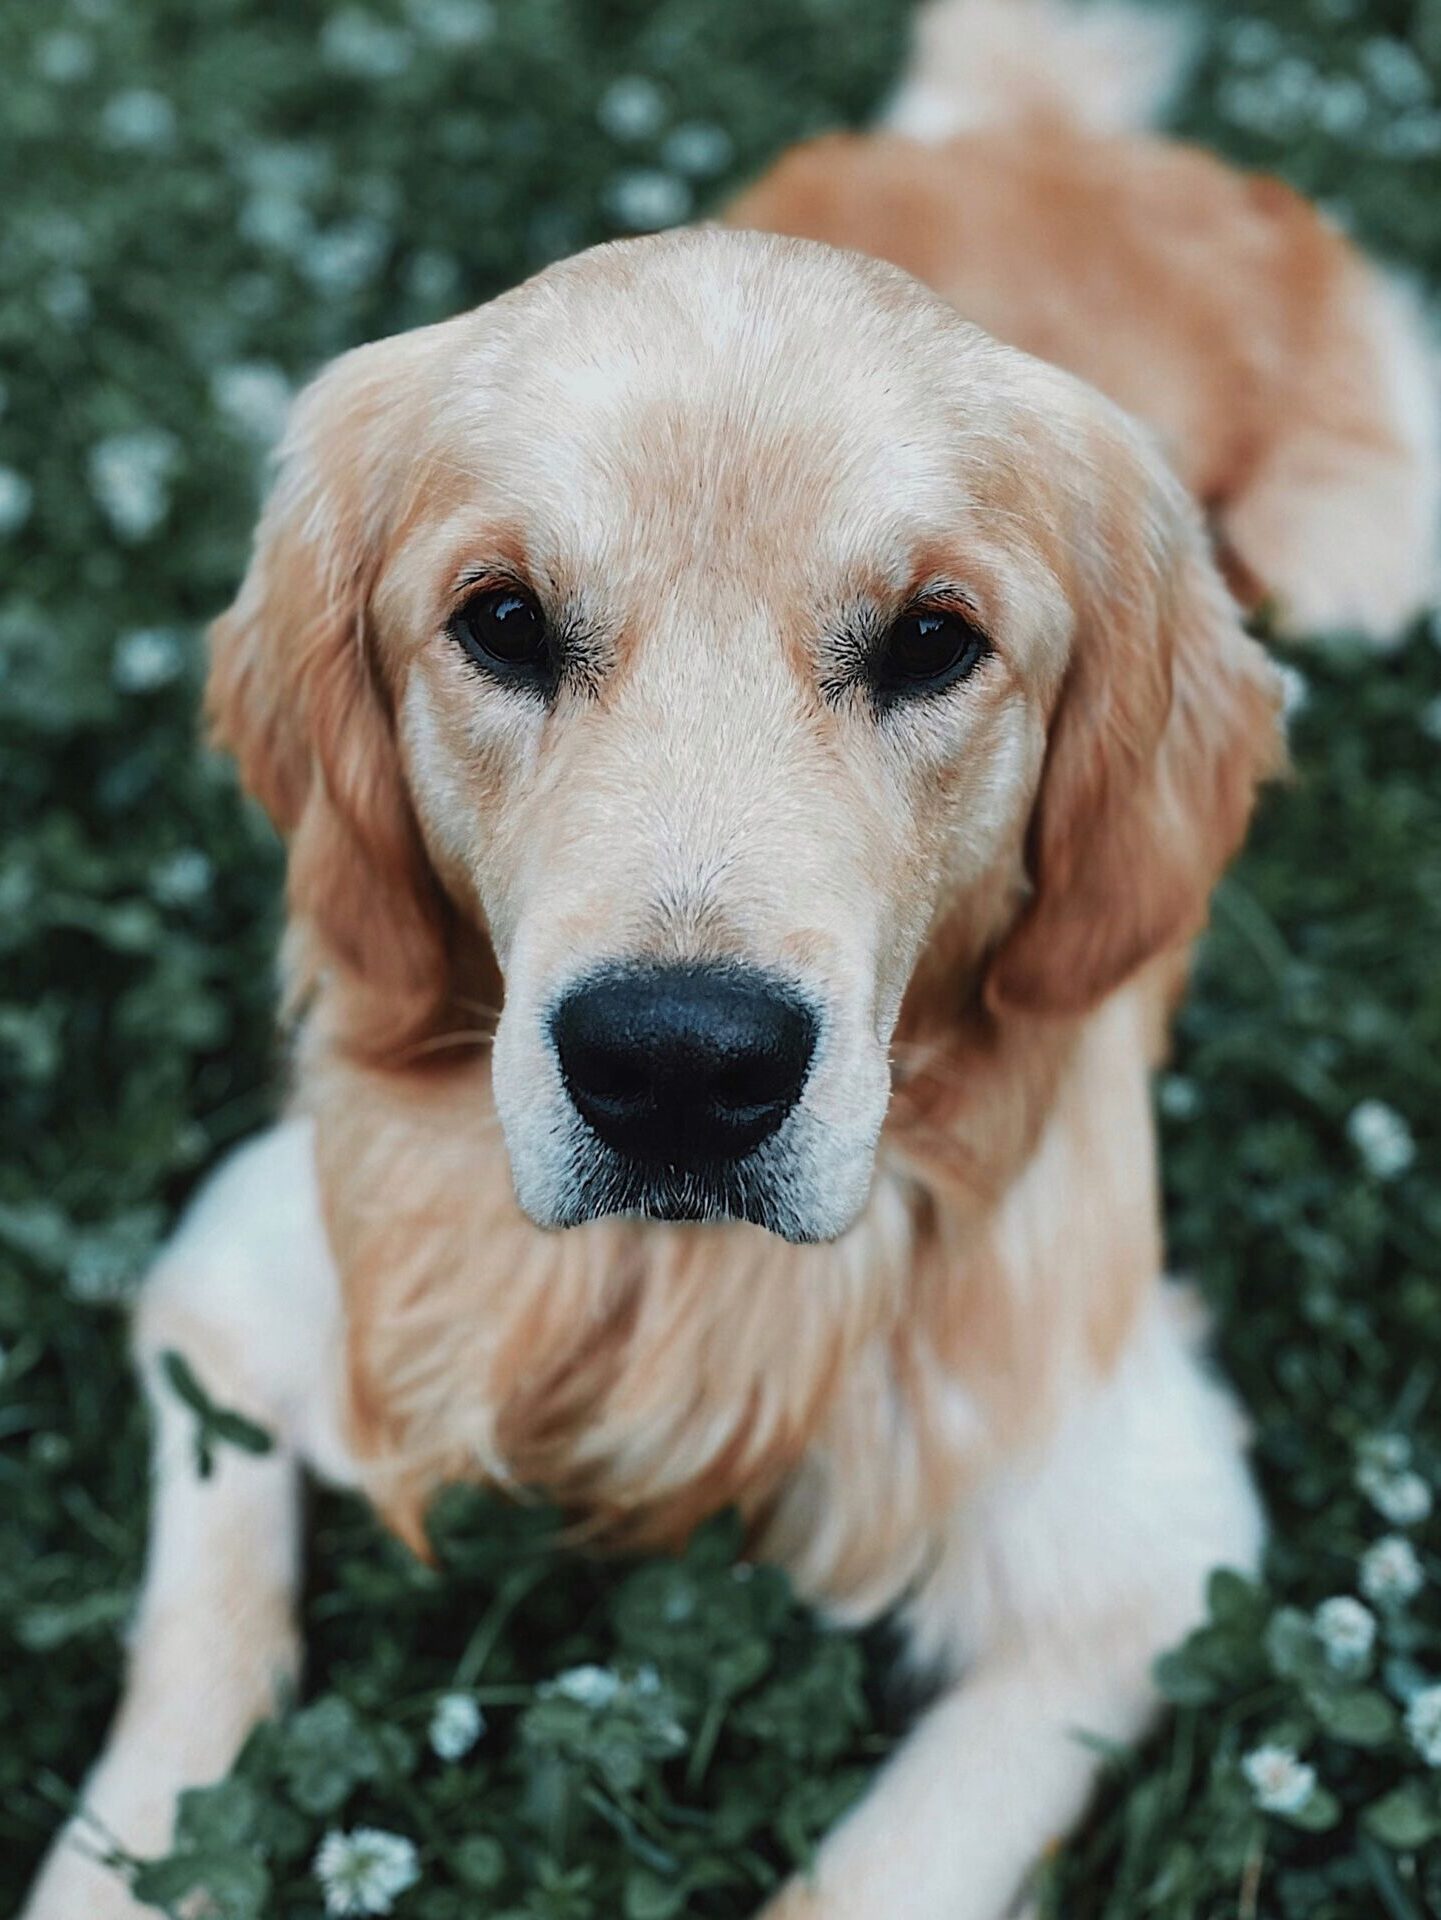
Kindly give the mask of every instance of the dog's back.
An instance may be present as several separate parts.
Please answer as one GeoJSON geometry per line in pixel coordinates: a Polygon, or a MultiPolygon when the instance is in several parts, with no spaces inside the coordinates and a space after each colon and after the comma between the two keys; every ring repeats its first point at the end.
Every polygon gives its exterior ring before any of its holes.
{"type": "Polygon", "coordinates": [[[1353,624],[1384,640],[1426,601],[1440,487],[1436,385],[1430,353],[1405,300],[1309,203],[1278,180],[1244,175],[1201,150],[1146,131],[1174,85],[1184,44],[1158,17],[1102,7],[1075,13],[1051,0],[945,0],[923,20],[916,60],[878,133],[828,135],[792,151],[729,210],[732,223],[825,240],[885,258],[921,278],[997,337],[1080,374],[1154,427],[1179,474],[1212,513],[1234,588],[1251,603],[1271,598],[1292,630],[1353,624]]]}

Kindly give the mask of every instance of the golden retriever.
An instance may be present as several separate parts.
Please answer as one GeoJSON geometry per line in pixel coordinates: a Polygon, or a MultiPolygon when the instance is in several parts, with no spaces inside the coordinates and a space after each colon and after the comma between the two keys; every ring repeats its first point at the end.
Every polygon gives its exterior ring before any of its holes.
{"type": "MultiPolygon", "coordinates": [[[[1423,593],[1436,482],[1424,354],[1399,298],[1301,202],[1115,125],[1140,114],[1134,46],[1109,17],[965,0],[928,18],[926,57],[891,109],[900,132],[801,149],[716,227],[595,248],[469,315],[344,356],[301,399],[240,597],[214,629],[214,725],[290,843],[286,973],[298,1034],[291,1114],[204,1190],[144,1290],[136,1343],[157,1419],[155,1523],[126,1696],[87,1803],[133,1849],[163,1847],[177,1790],[220,1774],[299,1660],[294,1619],[301,1465],[363,1490],[419,1546],[427,1497],[449,1478],[544,1488],[613,1539],[667,1545],[726,1503],[830,1616],[857,1622],[896,1608],[912,1655],[941,1675],[940,1698],[773,1915],[840,1920],[999,1920],[1088,1798],[1095,1760],[1073,1731],[1128,1740],[1152,1714],[1151,1658],[1196,1618],[1208,1568],[1254,1562],[1262,1531],[1234,1410],[1199,1362],[1183,1301],[1164,1286],[1148,1081],[1209,895],[1279,754],[1276,678],[1217,572],[1201,513],[1148,431],[1040,349],[1148,416],[1212,514],[1233,569],[1296,621],[1351,620],[1384,637],[1423,593]],[[208,1482],[189,1470],[189,1417],[156,1378],[166,1348],[280,1442],[265,1459],[225,1450],[208,1482]]],[[[77,1824],[56,1843],[28,1920],[115,1920],[138,1911],[77,1824]]]]}

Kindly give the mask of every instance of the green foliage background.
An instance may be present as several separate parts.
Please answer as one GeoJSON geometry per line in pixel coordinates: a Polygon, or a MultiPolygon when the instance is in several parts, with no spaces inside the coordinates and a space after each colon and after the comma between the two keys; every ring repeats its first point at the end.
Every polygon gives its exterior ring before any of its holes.
{"type": "MultiPolygon", "coordinates": [[[[109,1712],[140,1547],[144,1442],[117,1309],[200,1171],[270,1111],[277,849],[193,736],[202,621],[227,599],[242,565],[264,449],[287,386],[353,341],[444,315],[589,240],[708,208],[792,138],[867,113],[899,63],[904,0],[375,0],[365,9],[306,0],[8,0],[0,16],[0,956],[0,1910],[9,1911],[109,1712]]],[[[1347,1676],[1325,1660],[1308,1609],[1356,1586],[1358,1555],[1388,1528],[1356,1477],[1375,1435],[1402,1435],[1424,1479],[1441,1467],[1438,1097],[1441,1093],[1441,628],[1381,661],[1336,638],[1304,657],[1295,782],[1270,798],[1251,849],[1223,891],[1162,1103],[1173,1260],[1215,1303],[1222,1354],[1256,1418],[1258,1463],[1277,1528],[1264,1592],[1218,1582],[1213,1626],[1166,1666],[1178,1713],[1141,1756],[1117,1756],[1096,1816],[1052,1874],[1066,1916],[1315,1920],[1441,1914],[1441,1784],[1398,1718],[1419,1684],[1441,1676],[1441,1539],[1429,1518],[1411,1527],[1427,1585],[1384,1615],[1377,1650],[1347,1676]],[[1274,1739],[1302,1750],[1320,1785],[1296,1820],[1261,1815],[1237,1761],[1274,1739]],[[1378,1099],[1402,1117],[1416,1150],[1387,1168],[1352,1137],[1356,1107],[1378,1099]]],[[[740,1916],[850,1794],[888,1738],[882,1649],[818,1632],[769,1573],[739,1568],[723,1525],[680,1566],[599,1569],[560,1549],[546,1515],[497,1515],[457,1499],[440,1516],[445,1573],[421,1570],[344,1501],[316,1510],[308,1706],[252,1743],[236,1782],[188,1809],[185,1857],[149,1883],[171,1902],[199,1875],[236,1915],[318,1915],[309,1859],[327,1827],[369,1821],[414,1839],[424,1873],[396,1910],[418,1916],[740,1916]],[[423,1738],[435,1696],[462,1684],[486,1706],[488,1732],[464,1762],[440,1763],[423,1738]],[[622,1686],[601,1706],[542,1691],[547,1677],[584,1662],[614,1669],[622,1686]]],[[[1441,280],[1441,4],[1425,0],[1260,0],[1244,14],[1210,14],[1182,126],[1319,196],[1422,283],[1441,280]]]]}

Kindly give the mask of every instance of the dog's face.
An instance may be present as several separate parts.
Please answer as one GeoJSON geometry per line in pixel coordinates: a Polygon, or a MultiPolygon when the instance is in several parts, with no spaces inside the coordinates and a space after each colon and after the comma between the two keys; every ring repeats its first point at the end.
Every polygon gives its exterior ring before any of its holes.
{"type": "Polygon", "coordinates": [[[246,588],[218,630],[213,707],[252,784],[292,836],[292,906],[328,992],[351,995],[348,1044],[415,1046],[456,1001],[459,958],[482,932],[504,983],[493,1053],[494,1091],[521,1205],[544,1227],[621,1211],[667,1218],[743,1217],[802,1241],[839,1234],[863,1206],[890,1087],[889,1049],[907,993],[962,1010],[984,990],[994,1011],[1077,1012],[1198,921],[1214,873],[1238,837],[1271,736],[1271,689],[1210,568],[1194,517],[1137,432],[1075,381],[992,343],[892,269],[807,244],[706,231],[596,250],[463,319],[347,356],[303,401],[246,588]]]}

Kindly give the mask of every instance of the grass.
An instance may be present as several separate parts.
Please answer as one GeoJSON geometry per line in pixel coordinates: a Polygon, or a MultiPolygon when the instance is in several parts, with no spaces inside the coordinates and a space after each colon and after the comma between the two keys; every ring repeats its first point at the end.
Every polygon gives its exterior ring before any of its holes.
{"type": "MultiPolygon", "coordinates": [[[[0,18],[0,118],[11,148],[0,253],[0,760],[5,829],[0,876],[0,1635],[0,1911],[9,1911],[104,1728],[140,1555],[145,1453],[118,1311],[187,1190],[218,1153],[264,1120],[274,1096],[269,1014],[278,863],[272,838],[193,739],[201,626],[239,576],[264,446],[289,385],[343,345],[478,301],[551,257],[639,220],[701,211],[798,134],[867,112],[900,57],[901,0],[419,1],[338,9],[243,0],[10,0],[0,18]]],[[[1172,1260],[1214,1304],[1221,1357],[1249,1405],[1275,1531],[1263,1590],[1218,1580],[1211,1624],[1162,1670],[1177,1711],[1142,1754],[1114,1757],[1095,1816],[1054,1868],[1050,1892],[1070,1920],[1332,1920],[1441,1914],[1441,1785],[1413,1701],[1441,1672],[1441,1535],[1425,1508],[1441,1467],[1441,1203],[1436,1115],[1441,1104],[1441,629],[1422,627],[1397,657],[1377,661],[1336,636],[1303,657],[1294,783],[1270,797],[1249,851],[1223,890],[1161,1099],[1172,1260]],[[1423,1585],[1383,1604],[1375,1646],[1347,1671],[1312,1621],[1319,1602],[1357,1591],[1366,1551],[1397,1532],[1410,1539],[1423,1585]],[[1317,1778],[1289,1815],[1262,1813],[1241,1761],[1261,1743],[1292,1747],[1317,1778]]],[[[317,1503],[307,1620],[314,1651],[304,1706],[253,1742],[234,1781],[187,1808],[185,1851],[148,1882],[163,1905],[205,1878],[233,1916],[319,1914],[312,1853],[327,1829],[370,1823],[411,1840],[421,1876],[395,1907],[412,1916],[740,1916],[856,1789],[893,1732],[881,1644],[820,1633],[770,1573],[740,1569],[723,1522],[682,1563],[597,1567],[561,1551],[545,1514],[504,1515],[459,1495],[438,1516],[444,1572],[422,1570],[347,1501],[317,1503]],[[439,1760],[427,1736],[437,1700],[460,1689],[484,1710],[486,1731],[463,1759],[439,1760]]],[[[1427,286],[1441,281],[1441,6],[1265,0],[1211,26],[1181,123],[1245,162],[1286,173],[1427,286]]]]}

